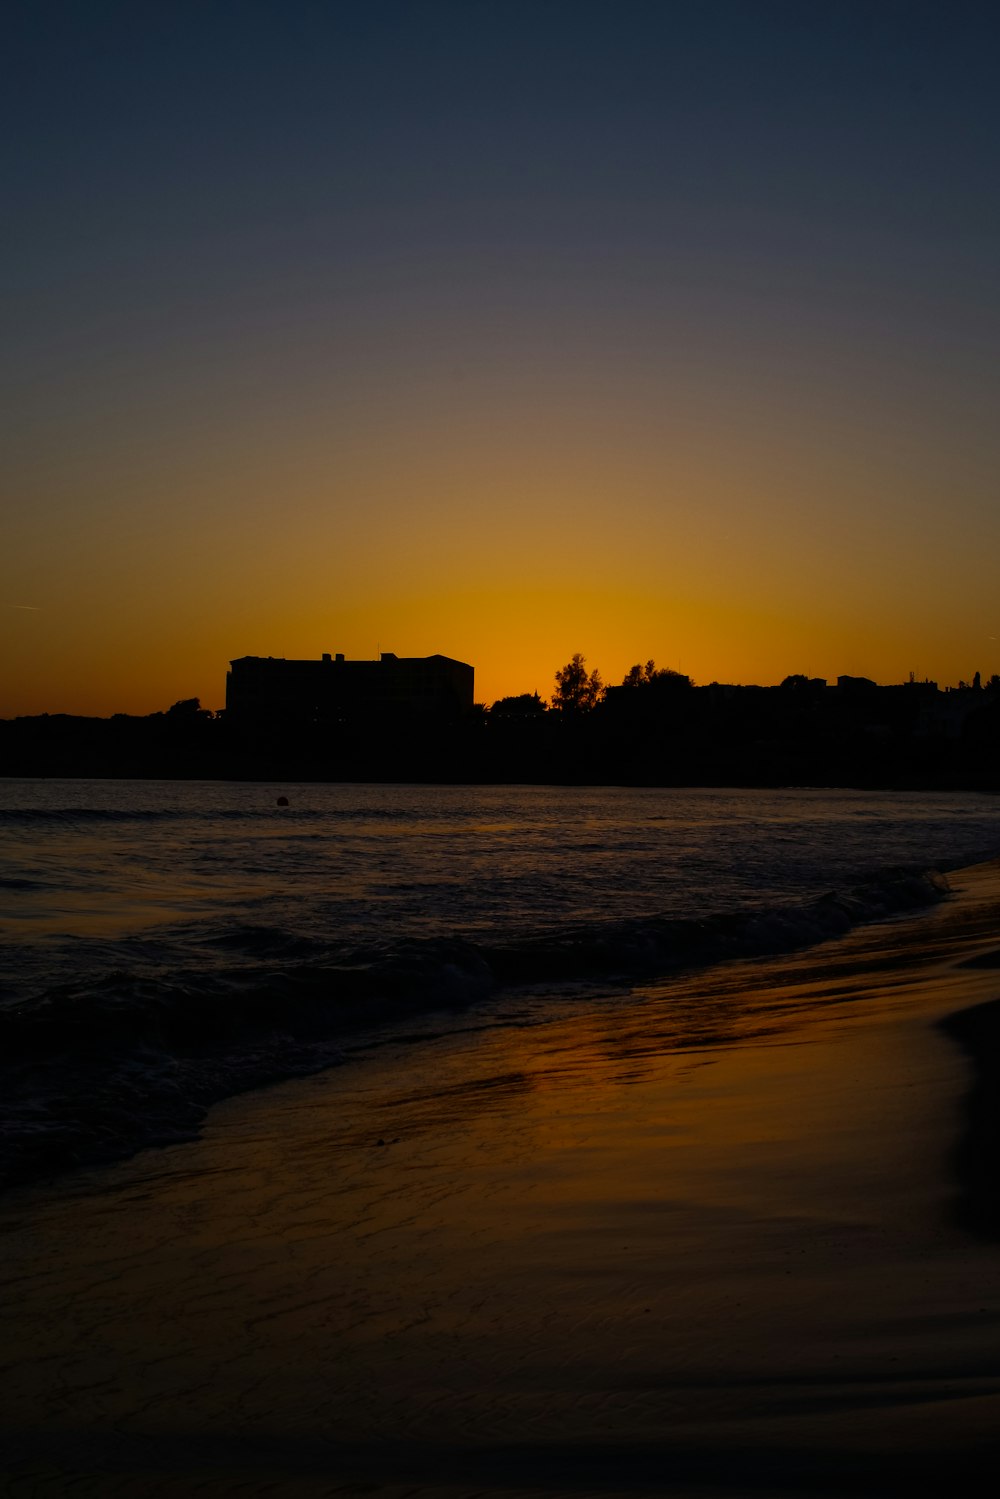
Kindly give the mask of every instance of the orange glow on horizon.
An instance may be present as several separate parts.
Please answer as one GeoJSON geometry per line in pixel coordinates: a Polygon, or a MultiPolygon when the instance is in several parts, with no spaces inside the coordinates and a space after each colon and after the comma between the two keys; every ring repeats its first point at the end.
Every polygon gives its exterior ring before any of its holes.
{"type": "Polygon", "coordinates": [[[4,41],[20,61],[12,105],[26,149],[10,189],[3,255],[13,303],[0,354],[4,380],[4,538],[0,553],[0,714],[152,712],[188,696],[221,706],[228,660],[238,655],[449,654],[475,666],[478,699],[552,688],[555,670],[579,650],[609,684],[649,657],[696,680],[774,683],[791,673],[953,682],[1000,669],[995,573],[1000,547],[998,383],[991,314],[996,288],[993,34],[989,24],[911,26],[901,54],[897,27],[812,6],[794,28],[747,7],[642,6],[624,20],[608,7],[526,7],[457,7],[456,25],[429,24],[420,7],[264,6],[238,29],[210,6],[165,28],[133,6],[129,28],[89,6],[84,48],[76,19],[25,6],[4,41]]]}
{"type": "Polygon", "coordinates": [[[989,469],[964,474],[966,504],[976,509],[975,546],[937,499],[952,475],[953,452],[930,458],[914,439],[901,451],[873,445],[862,400],[848,406],[856,441],[841,448],[785,386],[739,402],[731,392],[702,390],[665,368],[648,387],[638,377],[611,393],[599,381],[550,371],[523,391],[490,383],[455,397],[425,390],[414,408],[400,397],[380,412],[358,411],[352,430],[316,428],[314,412],[209,435],[198,426],[167,450],[153,427],[147,437],[162,461],[150,469],[144,442],[110,431],[81,478],[79,450],[54,455],[45,469],[23,467],[17,570],[8,576],[0,629],[6,661],[0,714],[154,712],[185,696],[221,707],[228,660],[246,654],[315,658],[327,650],[372,659],[381,648],[412,656],[440,652],[473,664],[480,702],[528,690],[549,698],[556,669],[579,650],[609,685],[650,657],[695,679],[771,684],[796,671],[832,679],[844,672],[886,682],[929,676],[946,685],[1000,668],[993,561],[1000,539],[989,469]]]}

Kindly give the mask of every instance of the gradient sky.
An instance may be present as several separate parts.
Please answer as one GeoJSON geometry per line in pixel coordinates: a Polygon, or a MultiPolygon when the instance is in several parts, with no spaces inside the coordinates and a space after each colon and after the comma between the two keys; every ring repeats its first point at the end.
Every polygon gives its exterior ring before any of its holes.
{"type": "Polygon", "coordinates": [[[3,10],[3,543],[0,549],[0,713],[152,711],[189,695],[219,707],[230,657],[447,653],[475,665],[477,699],[552,687],[554,669],[580,650],[610,683],[647,656],[706,680],[775,682],[788,673],[956,680],[1000,670],[1000,359],[1000,7],[980,4],[772,0],[482,0],[55,3],[13,0],[3,10]]]}

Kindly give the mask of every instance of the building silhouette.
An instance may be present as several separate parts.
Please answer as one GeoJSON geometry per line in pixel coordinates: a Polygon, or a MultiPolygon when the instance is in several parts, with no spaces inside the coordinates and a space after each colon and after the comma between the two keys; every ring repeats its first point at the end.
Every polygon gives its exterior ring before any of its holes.
{"type": "Polygon", "coordinates": [[[323,654],[319,660],[291,660],[283,658],[248,656],[231,661],[226,684],[226,717],[239,724],[282,726],[328,725],[396,718],[442,721],[460,716],[473,707],[474,667],[440,654],[424,657],[402,657],[383,651],[376,660],[346,660],[343,654],[323,654]]]}

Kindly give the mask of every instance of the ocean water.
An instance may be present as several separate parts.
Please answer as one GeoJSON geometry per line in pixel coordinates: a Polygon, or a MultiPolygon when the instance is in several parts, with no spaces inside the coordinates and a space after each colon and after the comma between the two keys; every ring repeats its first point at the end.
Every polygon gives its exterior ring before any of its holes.
{"type": "Polygon", "coordinates": [[[500,1016],[505,995],[525,992],[579,1001],[687,966],[806,945],[868,919],[934,899],[940,888],[924,875],[1000,854],[1000,800],[971,793],[878,793],[800,789],[779,791],[0,780],[0,1038],[5,1076],[0,1180],[14,1181],[192,1133],[210,1102],[240,1088],[335,1061],[375,1026],[387,1035],[429,1014],[446,1027],[486,1004],[500,1016]]]}

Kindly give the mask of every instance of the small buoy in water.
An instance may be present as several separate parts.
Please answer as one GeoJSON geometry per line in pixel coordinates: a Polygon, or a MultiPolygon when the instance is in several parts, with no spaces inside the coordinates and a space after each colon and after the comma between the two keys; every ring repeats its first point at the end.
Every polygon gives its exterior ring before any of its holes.
{"type": "Polygon", "coordinates": [[[288,798],[285,796],[279,796],[277,799],[277,805],[280,807],[287,807],[289,804],[288,798]]]}

